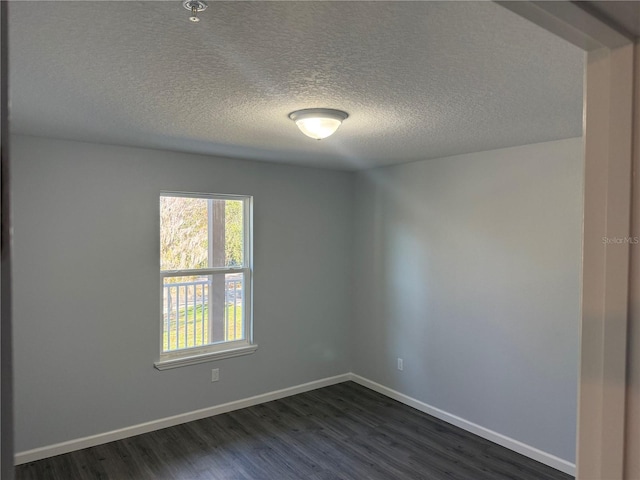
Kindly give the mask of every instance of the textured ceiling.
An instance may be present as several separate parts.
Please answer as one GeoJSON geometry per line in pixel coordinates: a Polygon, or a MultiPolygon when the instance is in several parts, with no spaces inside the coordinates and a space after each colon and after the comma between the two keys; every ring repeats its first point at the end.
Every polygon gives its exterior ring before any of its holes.
{"type": "Polygon", "coordinates": [[[578,136],[581,135],[583,52],[492,2],[211,2],[198,24],[191,23],[180,1],[132,2],[28,2],[10,4],[10,78],[13,132],[26,134],[347,169],[384,165],[578,136]],[[318,142],[301,134],[287,115],[293,110],[314,107],[340,108],[351,114],[336,135],[318,142]]]}

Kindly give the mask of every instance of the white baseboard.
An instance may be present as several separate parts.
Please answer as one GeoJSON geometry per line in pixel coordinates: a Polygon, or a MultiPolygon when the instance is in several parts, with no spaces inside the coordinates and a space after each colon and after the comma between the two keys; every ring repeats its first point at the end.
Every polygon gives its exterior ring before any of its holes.
{"type": "Polygon", "coordinates": [[[271,392],[219,405],[185,413],[107,432],[51,445],[17,453],[14,458],[15,465],[22,464],[94,446],[177,425],[271,401],[350,380],[350,374],[342,374],[271,392]]]}
{"type": "Polygon", "coordinates": [[[110,442],[157,430],[232,411],[351,380],[361,385],[437,418],[561,471],[575,476],[576,466],[572,463],[449,413],[353,373],[347,373],[291,387],[215,406],[160,419],[103,433],[51,445],[17,453],[14,458],[16,465],[22,464],[110,442]]]}
{"type": "Polygon", "coordinates": [[[511,438],[466,420],[462,418],[408,396],[358,375],[351,373],[349,379],[361,385],[414,408],[479,436],[565,473],[575,476],[576,466],[572,463],[511,438]]]}

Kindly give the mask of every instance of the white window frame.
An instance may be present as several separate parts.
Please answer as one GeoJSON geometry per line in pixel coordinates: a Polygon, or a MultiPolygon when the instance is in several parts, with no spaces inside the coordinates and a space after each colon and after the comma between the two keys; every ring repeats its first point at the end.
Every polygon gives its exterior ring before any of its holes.
{"type": "MultiPolygon", "coordinates": [[[[254,353],[259,346],[253,342],[253,280],[253,197],[248,195],[217,194],[167,191],[161,191],[159,196],[195,198],[211,200],[243,200],[243,267],[209,267],[201,269],[167,270],[160,270],[160,311],[159,360],[153,363],[156,369],[161,370],[174,368],[254,353]],[[206,345],[164,352],[164,337],[163,300],[164,278],[176,276],[211,275],[220,275],[243,272],[243,340],[224,341],[206,345]]],[[[209,228],[212,220],[210,217],[208,223],[209,228]]]]}

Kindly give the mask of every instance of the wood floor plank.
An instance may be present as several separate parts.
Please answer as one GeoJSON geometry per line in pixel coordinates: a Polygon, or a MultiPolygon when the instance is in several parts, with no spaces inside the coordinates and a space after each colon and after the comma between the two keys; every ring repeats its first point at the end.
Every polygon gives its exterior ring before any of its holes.
{"type": "Polygon", "coordinates": [[[444,422],[352,382],[346,382],[283,399],[51,458],[16,467],[16,480],[368,480],[568,480],[572,477],[444,422]]]}

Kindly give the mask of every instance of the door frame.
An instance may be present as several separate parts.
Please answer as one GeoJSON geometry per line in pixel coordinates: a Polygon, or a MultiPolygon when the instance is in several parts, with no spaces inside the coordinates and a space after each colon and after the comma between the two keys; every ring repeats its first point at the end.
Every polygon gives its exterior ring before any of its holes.
{"type": "Polygon", "coordinates": [[[624,476],[627,340],[629,301],[629,281],[632,237],[631,208],[633,152],[633,131],[634,41],[575,2],[499,1],[498,3],[586,51],[586,58],[583,111],[584,167],[583,267],[577,424],[576,479],[622,480],[624,476]]]}

